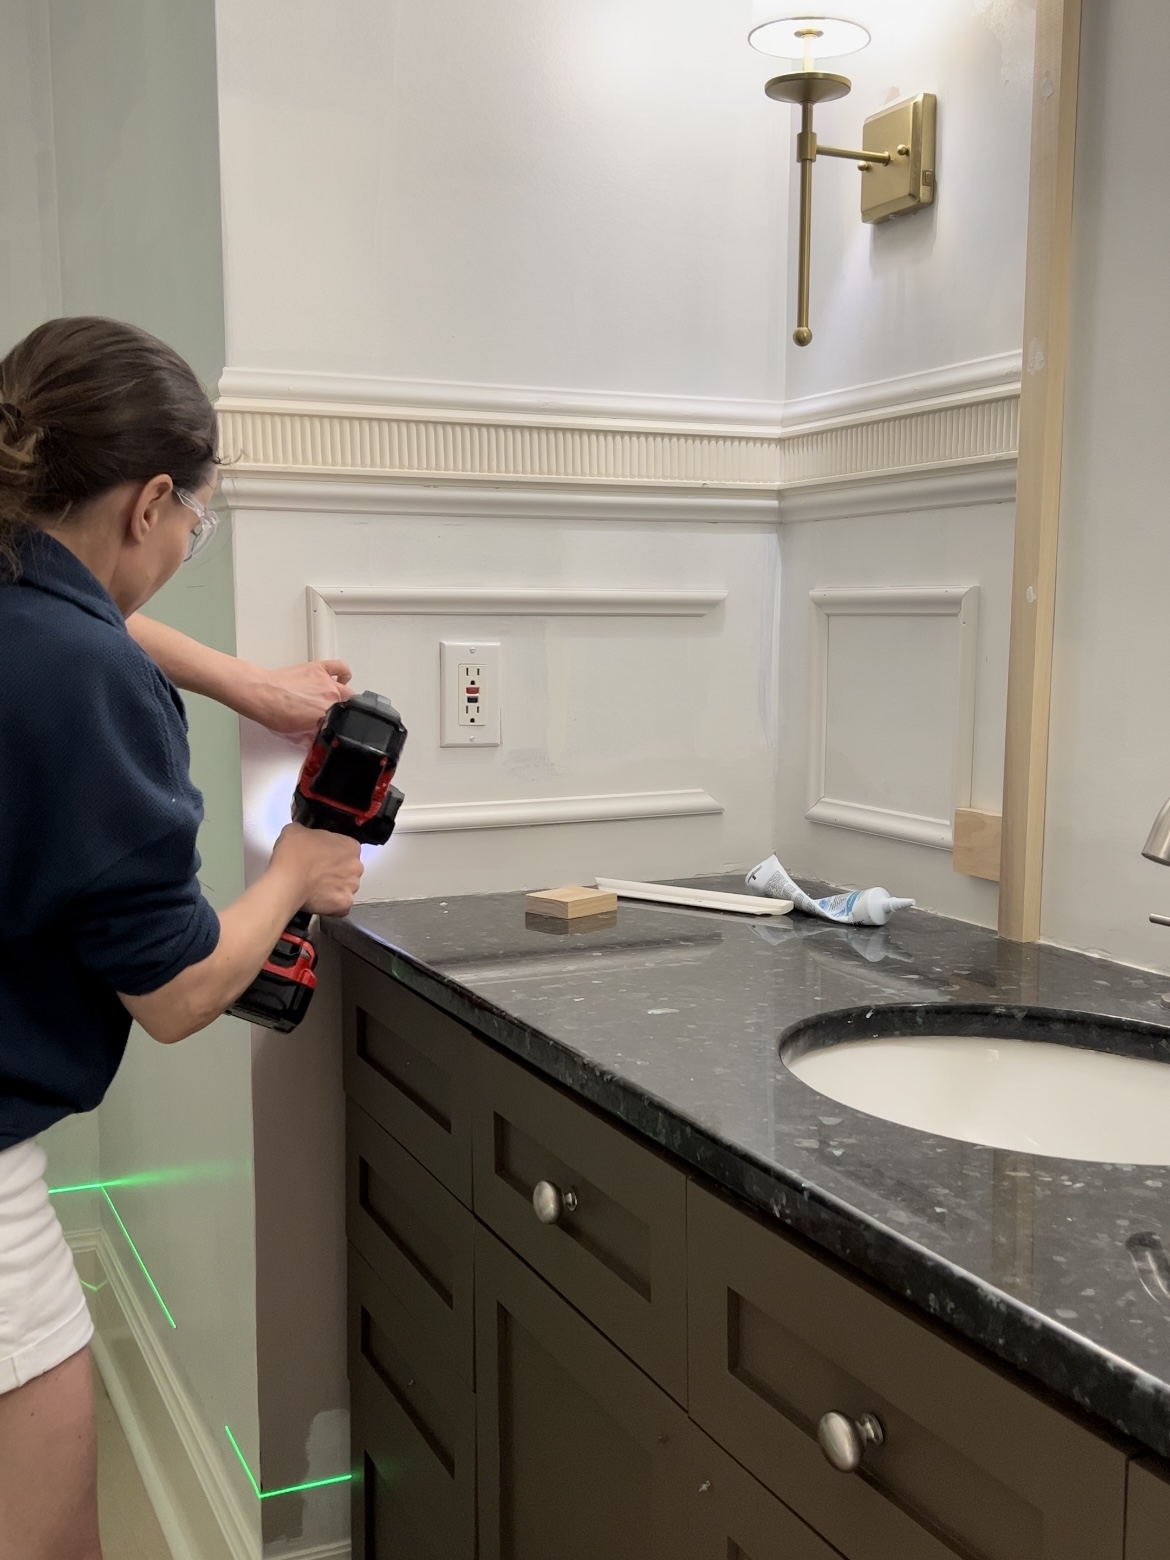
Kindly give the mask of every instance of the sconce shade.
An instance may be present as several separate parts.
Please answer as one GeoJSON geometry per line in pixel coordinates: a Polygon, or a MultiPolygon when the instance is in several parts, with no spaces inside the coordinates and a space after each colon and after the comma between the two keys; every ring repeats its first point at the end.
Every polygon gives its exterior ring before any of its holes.
{"type": "Polygon", "coordinates": [[[753,0],[752,26],[748,36],[752,46],[765,54],[807,63],[812,59],[834,58],[856,52],[867,46],[871,39],[870,32],[859,23],[835,17],[795,12],[776,0],[753,0]]]}

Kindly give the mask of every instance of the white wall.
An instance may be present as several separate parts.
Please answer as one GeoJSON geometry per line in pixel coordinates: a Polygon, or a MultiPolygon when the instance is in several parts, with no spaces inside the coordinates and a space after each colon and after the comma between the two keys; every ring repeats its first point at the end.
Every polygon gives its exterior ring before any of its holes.
{"type": "Polygon", "coordinates": [[[788,150],[759,88],[760,60],[746,45],[747,0],[596,0],[585,6],[538,0],[337,0],[327,8],[308,0],[220,1],[219,23],[229,367],[475,384],[555,387],[774,402],[782,395],[784,278],[782,245],[788,150]]]}
{"type": "Polygon", "coordinates": [[[784,527],[780,649],[781,693],[787,739],[781,742],[777,853],[791,872],[849,885],[877,884],[968,920],[994,927],[997,913],[996,886],[954,873],[950,851],[807,820],[810,751],[817,742],[811,726],[820,691],[815,675],[813,590],[861,588],[872,594],[871,616],[830,617],[830,647],[822,697],[827,714],[824,749],[826,794],[887,814],[885,826],[898,827],[906,815],[948,820],[959,788],[971,784],[961,803],[997,812],[1002,786],[1014,505],[1007,502],[883,517],[870,516],[800,523],[784,527]],[[965,587],[978,586],[974,709],[968,714],[960,701],[960,629],[956,615],[920,616],[914,604],[887,606],[881,594],[965,587]]]}
{"type": "MultiPolygon", "coordinates": [[[[953,397],[972,407],[1008,393],[1017,378],[1022,327],[1034,6],[1021,0],[859,0],[846,9],[871,28],[873,43],[863,52],[825,65],[853,79],[851,95],[816,109],[816,133],[827,144],[859,146],[864,119],[887,102],[926,90],[938,94],[937,200],[928,210],[872,227],[859,221],[859,175],[849,162],[821,158],[814,169],[811,346],[787,345],[784,425],[815,428],[953,397]]],[[[994,886],[954,874],[947,851],[805,819],[811,748],[809,710],[818,698],[808,592],[822,588],[894,589],[978,586],[979,614],[972,802],[993,812],[1000,808],[1014,504],[972,502],[970,465],[942,474],[926,507],[909,492],[901,506],[860,482],[854,496],[843,486],[830,519],[801,519],[783,528],[782,666],[783,710],[778,848],[789,868],[854,886],[877,881],[936,910],[993,926],[998,911],[994,886]]],[[[843,651],[829,682],[853,695],[834,706],[829,763],[845,802],[945,818],[954,786],[955,727],[965,719],[930,662],[935,640],[951,654],[953,636],[936,621],[913,617],[860,619],[880,666],[843,651]],[[864,679],[872,681],[871,698],[857,696],[864,679]],[[877,775],[865,771],[865,754],[873,753],[877,775]]],[[[774,105],[788,135],[795,135],[799,111],[774,105]]],[[[796,236],[796,185],[790,196],[790,234],[796,236]]],[[[795,319],[789,300],[786,340],[795,319]]]]}
{"type": "MultiPolygon", "coordinates": [[[[850,162],[822,158],[815,164],[811,309],[814,344],[799,349],[788,340],[785,396],[790,404],[846,386],[863,385],[1018,351],[1021,337],[1035,7],[1031,0],[859,0],[845,9],[869,25],[873,41],[864,51],[825,65],[853,80],[850,95],[816,109],[816,133],[825,144],[860,147],[863,121],[890,101],[929,90],[938,96],[937,199],[929,210],[873,226],[860,222],[860,176],[850,162]]],[[[800,111],[772,104],[779,123],[794,136],[800,111]]],[[[786,420],[799,421],[802,409],[789,405],[786,420]]],[[[773,74],[789,67],[775,60],[773,74]]],[[[791,233],[795,233],[795,186],[791,233]]]]}
{"type": "Polygon", "coordinates": [[[1147,913],[1170,907],[1170,874],[1139,856],[1150,824],[1170,790],[1170,726],[1165,717],[1164,674],[1170,662],[1170,624],[1163,585],[1170,567],[1170,527],[1167,523],[1165,423],[1170,405],[1170,305],[1165,284],[1165,256],[1170,250],[1170,208],[1160,147],[1170,129],[1170,112],[1160,66],[1170,54],[1170,11],[1156,0],[1106,0],[1085,9],[1079,106],[1075,203],[1073,324],[1062,492],[1053,705],[1042,931],[1045,939],[1096,950],[1147,967],[1170,970],[1170,933],[1147,922],[1147,913]]]}

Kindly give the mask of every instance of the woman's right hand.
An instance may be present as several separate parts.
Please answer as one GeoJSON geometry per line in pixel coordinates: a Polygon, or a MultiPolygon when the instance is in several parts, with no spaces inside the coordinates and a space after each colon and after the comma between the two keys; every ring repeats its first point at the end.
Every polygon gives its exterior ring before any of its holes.
{"type": "Polygon", "coordinates": [[[363,871],[358,842],[349,837],[322,830],[310,830],[297,823],[291,823],[282,830],[273,850],[272,864],[299,873],[304,884],[302,907],[314,914],[341,916],[348,913],[352,906],[363,871]]]}

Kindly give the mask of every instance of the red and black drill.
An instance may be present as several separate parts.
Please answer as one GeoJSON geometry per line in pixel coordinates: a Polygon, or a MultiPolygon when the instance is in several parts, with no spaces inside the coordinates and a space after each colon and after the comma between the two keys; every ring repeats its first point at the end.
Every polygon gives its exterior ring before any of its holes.
{"type": "MultiPolygon", "coordinates": [[[[368,690],[332,707],[321,723],[299,775],[293,797],[292,819],[304,826],[348,835],[363,844],[383,844],[390,838],[404,796],[392,783],[408,732],[389,699],[368,690]]],[[[302,1021],[316,987],[317,949],[310,935],[311,913],[301,910],[289,923],[259,975],[228,1011],[236,1017],[287,1033],[302,1021]]]]}

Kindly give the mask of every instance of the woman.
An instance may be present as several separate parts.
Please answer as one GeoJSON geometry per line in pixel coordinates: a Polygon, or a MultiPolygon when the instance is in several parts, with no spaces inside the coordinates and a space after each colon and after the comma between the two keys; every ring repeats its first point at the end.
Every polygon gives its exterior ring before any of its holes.
{"type": "Polygon", "coordinates": [[[64,1116],[97,1106],[121,1061],[132,1018],[163,1044],[182,1040],[206,1026],[248,986],[296,909],[342,915],[350,908],[362,872],[356,842],[291,824],[281,834],[266,872],[219,916],[200,892],[195,844],[203,802],[190,780],[185,714],[176,686],[207,694],[278,731],[309,730],[345,691],[349,670],[337,661],[265,673],[138,615],[138,610],[211,535],[217,440],[216,415],[189,366],[146,332],[104,319],[54,320],[36,329],[0,362],[0,896],[5,911],[0,930],[0,1560],[100,1560],[87,1308],[43,1179],[44,1157],[33,1136],[64,1116]]]}

